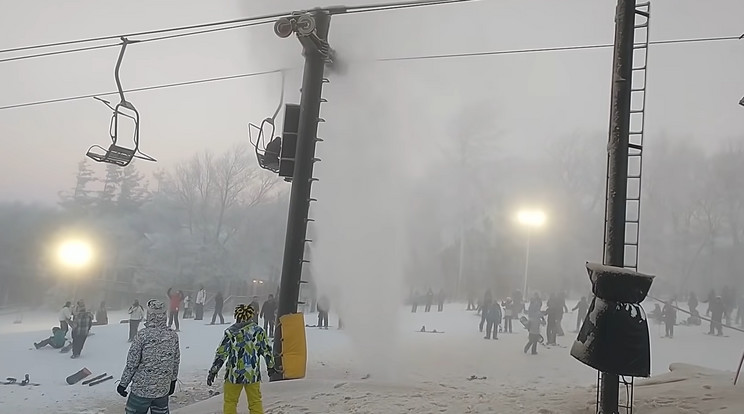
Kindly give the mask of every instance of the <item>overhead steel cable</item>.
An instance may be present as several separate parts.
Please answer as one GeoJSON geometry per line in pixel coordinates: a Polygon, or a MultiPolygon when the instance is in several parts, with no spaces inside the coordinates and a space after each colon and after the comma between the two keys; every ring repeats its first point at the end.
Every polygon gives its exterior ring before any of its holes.
{"type": "MultiPolygon", "coordinates": [[[[402,61],[425,60],[456,58],[503,55],[569,51],[613,48],[614,44],[594,44],[592,45],[562,46],[556,47],[532,48],[505,50],[470,52],[443,54],[437,54],[384,58],[380,58],[373,60],[379,62],[402,61]]],[[[648,45],[658,45],[681,44],[738,40],[740,36],[722,36],[720,37],[709,37],[678,39],[661,40],[657,41],[650,41],[648,45]]]]}
{"type": "MultiPolygon", "coordinates": [[[[0,49],[0,54],[47,48],[118,39],[124,37],[133,38],[158,34],[208,28],[219,26],[231,26],[231,27],[192,32],[183,34],[183,36],[213,32],[270,23],[280,18],[290,16],[294,12],[283,12],[259,16],[221,21],[136,32],[122,34],[102,36],[66,41],[56,42],[4,49],[0,49]]],[[[445,4],[452,4],[478,1],[480,0],[420,0],[416,1],[401,2],[362,6],[325,8],[326,10],[349,14],[376,11],[392,10],[403,8],[421,7],[445,4]]],[[[93,49],[80,48],[76,49],[54,52],[47,54],[32,55],[28,57],[23,56],[9,59],[10,60],[18,60],[26,58],[45,56],[56,54],[69,53],[93,49]]],[[[180,37],[175,35],[151,39],[142,39],[141,41],[152,41],[180,37]]],[[[98,48],[111,47],[113,45],[105,45],[98,48]]]]}
{"type": "Polygon", "coordinates": [[[102,36],[75,40],[56,42],[13,48],[1,49],[0,53],[6,53],[70,45],[116,39],[123,37],[138,37],[165,33],[207,28],[211,27],[253,22],[266,20],[264,23],[272,22],[277,19],[289,15],[289,13],[276,13],[267,15],[229,20],[175,27],[122,34],[102,36]]]}
{"type": "MultiPolygon", "coordinates": [[[[278,73],[292,69],[276,69],[264,71],[216,77],[203,79],[171,83],[128,89],[124,90],[125,93],[139,92],[153,90],[172,88],[191,85],[223,81],[257,76],[278,73]]],[[[0,106],[0,110],[20,108],[47,104],[73,101],[109,95],[117,95],[118,91],[105,92],[53,99],[36,101],[24,103],[0,106]]]]}

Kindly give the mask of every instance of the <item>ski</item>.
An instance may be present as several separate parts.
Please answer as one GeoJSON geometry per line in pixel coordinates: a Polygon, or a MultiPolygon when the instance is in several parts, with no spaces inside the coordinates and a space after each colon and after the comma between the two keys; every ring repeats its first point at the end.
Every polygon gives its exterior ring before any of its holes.
{"type": "Polygon", "coordinates": [[[84,368],[66,378],[66,382],[70,385],[73,385],[83,379],[91,375],[91,371],[86,368],[84,368]]]}
{"type": "Polygon", "coordinates": [[[82,385],[87,385],[92,382],[96,381],[107,376],[107,373],[103,373],[103,374],[97,376],[86,380],[82,382],[82,385]]]}
{"type": "Polygon", "coordinates": [[[110,376],[110,375],[106,377],[92,382],[87,385],[92,386],[93,386],[109,380],[113,379],[113,376],[110,376]]]}

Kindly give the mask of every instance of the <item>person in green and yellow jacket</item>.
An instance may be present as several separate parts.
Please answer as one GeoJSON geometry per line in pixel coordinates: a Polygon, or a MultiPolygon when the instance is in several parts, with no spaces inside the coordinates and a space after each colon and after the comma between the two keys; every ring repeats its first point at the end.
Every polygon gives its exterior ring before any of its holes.
{"type": "Polygon", "coordinates": [[[226,364],[223,411],[224,414],[236,414],[238,402],[243,389],[245,390],[250,414],[264,414],[260,386],[261,379],[260,364],[260,356],[264,357],[270,377],[275,371],[273,354],[264,330],[253,321],[256,311],[252,306],[241,304],[235,308],[235,323],[226,329],[221,343],[217,349],[215,358],[207,378],[207,384],[211,387],[222,365],[226,364]]]}

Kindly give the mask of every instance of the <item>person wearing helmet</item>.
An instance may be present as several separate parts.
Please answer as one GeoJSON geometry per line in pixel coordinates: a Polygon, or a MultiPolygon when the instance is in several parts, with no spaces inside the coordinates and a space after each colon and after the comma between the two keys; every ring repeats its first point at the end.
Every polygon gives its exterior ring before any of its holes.
{"type": "Polygon", "coordinates": [[[241,304],[235,307],[235,323],[226,329],[222,340],[218,348],[207,378],[207,384],[211,387],[223,363],[226,367],[224,389],[223,414],[237,414],[237,406],[242,390],[245,390],[250,414],[263,414],[262,398],[260,389],[261,377],[259,357],[263,356],[270,376],[275,373],[273,354],[264,330],[254,322],[255,308],[249,305],[241,304]]]}

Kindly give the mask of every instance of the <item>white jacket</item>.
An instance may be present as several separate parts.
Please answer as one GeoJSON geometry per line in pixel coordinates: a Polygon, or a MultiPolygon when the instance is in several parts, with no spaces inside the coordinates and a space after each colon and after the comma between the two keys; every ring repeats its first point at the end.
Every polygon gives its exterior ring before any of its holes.
{"type": "Polygon", "coordinates": [[[141,321],[144,317],[144,309],[140,306],[136,306],[138,307],[131,306],[133,307],[130,307],[128,312],[130,316],[129,320],[139,320],[141,321]]]}
{"type": "Polygon", "coordinates": [[[63,307],[60,311],[58,320],[61,321],[70,321],[72,318],[72,313],[70,308],[68,307],[63,307]]]}
{"type": "Polygon", "coordinates": [[[196,298],[196,304],[200,304],[204,305],[206,302],[206,290],[204,289],[202,289],[198,291],[196,298]]]}

